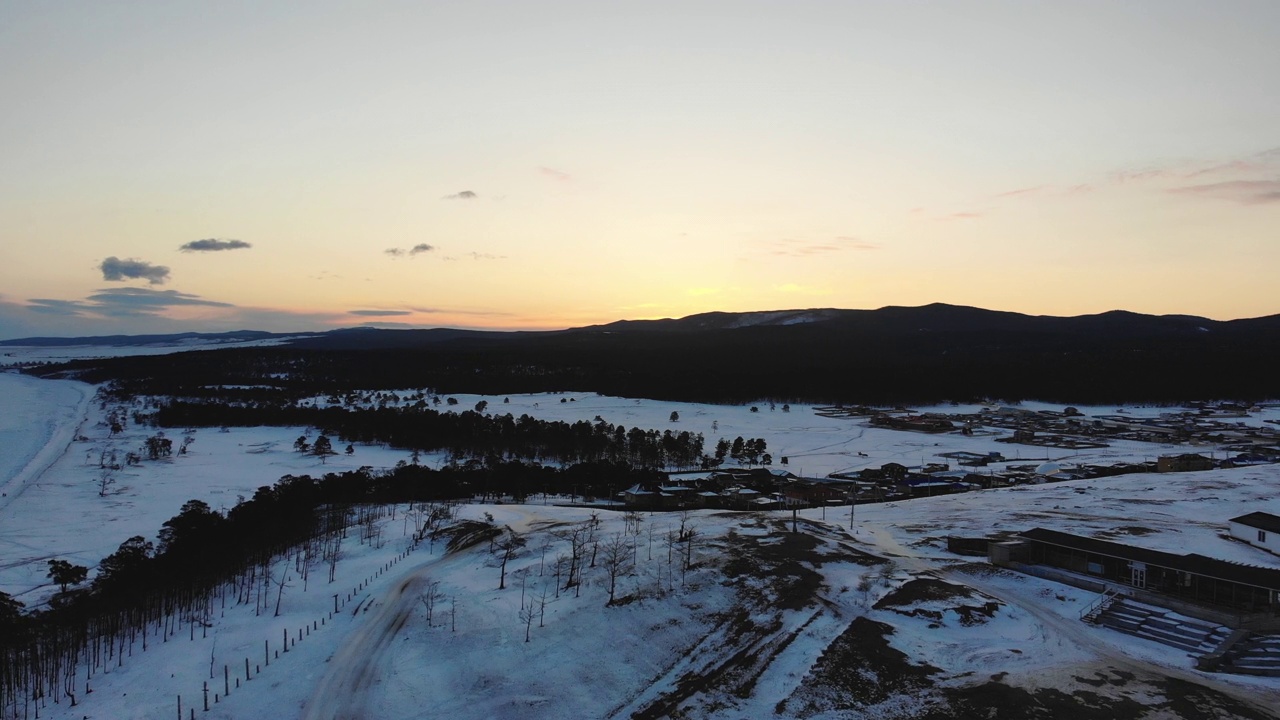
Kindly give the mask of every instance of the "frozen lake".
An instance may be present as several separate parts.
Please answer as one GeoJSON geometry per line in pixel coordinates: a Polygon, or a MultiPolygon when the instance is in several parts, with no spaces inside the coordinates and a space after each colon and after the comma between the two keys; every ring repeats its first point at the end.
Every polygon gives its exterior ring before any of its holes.
{"type": "Polygon", "coordinates": [[[25,484],[61,455],[74,436],[76,428],[84,416],[85,407],[93,393],[93,387],[80,382],[43,380],[8,372],[0,372],[0,493],[0,512],[24,489],[25,484]]]}

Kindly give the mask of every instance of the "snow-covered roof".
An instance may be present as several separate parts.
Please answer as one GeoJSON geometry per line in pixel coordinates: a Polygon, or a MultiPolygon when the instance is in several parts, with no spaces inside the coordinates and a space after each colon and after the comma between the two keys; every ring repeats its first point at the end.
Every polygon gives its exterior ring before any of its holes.
{"type": "Polygon", "coordinates": [[[1250,527],[1266,531],[1280,533],[1280,517],[1266,512],[1253,512],[1241,516],[1230,519],[1229,522],[1241,524],[1250,527]]]}

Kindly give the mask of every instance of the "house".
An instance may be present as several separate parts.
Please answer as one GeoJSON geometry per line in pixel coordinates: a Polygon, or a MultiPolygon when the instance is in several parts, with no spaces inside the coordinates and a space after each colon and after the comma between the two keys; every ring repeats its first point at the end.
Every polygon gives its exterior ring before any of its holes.
{"type": "Polygon", "coordinates": [[[648,490],[639,484],[636,484],[622,493],[625,504],[630,507],[652,508],[658,506],[658,493],[654,491],[648,490]]]}
{"type": "Polygon", "coordinates": [[[1280,555],[1280,516],[1262,512],[1254,512],[1228,520],[1230,535],[1247,543],[1275,554],[1280,555]]]}
{"type": "Polygon", "coordinates": [[[993,564],[1008,564],[1016,562],[1062,569],[1086,579],[1113,583],[1191,604],[1232,611],[1264,614],[1271,617],[1280,616],[1280,569],[1234,563],[1197,554],[1181,555],[1040,528],[1019,533],[1009,542],[991,543],[990,559],[993,564]]]}
{"type": "Polygon", "coordinates": [[[788,507],[795,506],[803,507],[818,506],[835,503],[848,503],[855,483],[849,480],[832,478],[798,478],[784,489],[784,502],[788,507]]]}
{"type": "Polygon", "coordinates": [[[1214,460],[1195,453],[1185,453],[1177,455],[1161,456],[1157,462],[1157,472],[1184,472],[1209,470],[1215,467],[1214,460]]]}

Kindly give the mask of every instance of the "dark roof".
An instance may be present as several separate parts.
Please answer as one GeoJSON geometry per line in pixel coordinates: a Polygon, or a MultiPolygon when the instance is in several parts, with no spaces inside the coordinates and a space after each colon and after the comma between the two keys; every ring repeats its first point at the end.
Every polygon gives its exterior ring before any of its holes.
{"type": "Polygon", "coordinates": [[[1036,541],[1105,556],[1134,561],[1209,578],[1267,589],[1280,591],[1280,569],[1241,564],[1196,554],[1180,555],[1070,534],[1042,528],[1021,532],[1020,537],[1036,541]]]}
{"type": "Polygon", "coordinates": [[[1255,512],[1230,519],[1229,522],[1239,523],[1251,527],[1271,532],[1280,533],[1280,516],[1278,516],[1263,512],[1255,512]]]}

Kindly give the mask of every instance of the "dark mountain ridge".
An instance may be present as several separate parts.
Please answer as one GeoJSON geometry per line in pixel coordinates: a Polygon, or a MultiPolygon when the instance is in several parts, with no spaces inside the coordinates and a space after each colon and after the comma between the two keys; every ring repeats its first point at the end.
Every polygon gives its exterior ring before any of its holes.
{"type": "Polygon", "coordinates": [[[489,394],[566,390],[669,399],[746,402],[762,398],[879,403],[994,397],[1091,402],[1173,402],[1195,398],[1280,398],[1280,316],[1224,321],[1181,315],[1156,316],[1120,311],[1072,317],[1036,316],[941,304],[918,307],[888,307],[877,310],[793,310],[764,313],[707,313],[678,319],[631,321],[551,332],[499,332],[452,330],[345,330],[290,341],[279,347],[229,349],[146,358],[73,362],[51,370],[92,379],[156,383],[186,390],[206,384],[259,382],[269,376],[284,393],[352,387],[430,387],[439,391],[489,394]]]}

